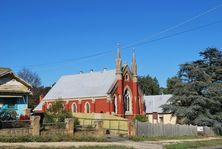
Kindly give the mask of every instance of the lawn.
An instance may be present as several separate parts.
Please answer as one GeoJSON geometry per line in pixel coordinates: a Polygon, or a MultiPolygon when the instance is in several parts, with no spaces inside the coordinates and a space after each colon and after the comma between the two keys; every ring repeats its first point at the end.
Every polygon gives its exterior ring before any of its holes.
{"type": "Polygon", "coordinates": [[[208,138],[205,136],[170,136],[172,137],[168,136],[166,137],[167,136],[163,136],[161,137],[131,137],[130,140],[138,142],[139,141],[154,141],[169,140],[177,140],[192,139],[197,139],[208,138]]]}
{"type": "Polygon", "coordinates": [[[188,149],[193,148],[206,147],[213,146],[222,145],[222,139],[215,139],[217,140],[203,141],[187,142],[180,143],[167,145],[164,146],[165,149],[188,149]]]}
{"type": "MultiPolygon", "coordinates": [[[[38,149],[132,149],[134,148],[130,148],[122,146],[102,146],[104,147],[98,146],[86,146],[88,147],[84,146],[86,147],[82,146],[84,147],[70,147],[64,148],[66,147],[58,148],[43,147],[39,147],[38,149]]],[[[22,147],[12,147],[0,146],[1,149],[35,149],[37,148],[32,148],[24,147],[20,146],[22,147]]]]}

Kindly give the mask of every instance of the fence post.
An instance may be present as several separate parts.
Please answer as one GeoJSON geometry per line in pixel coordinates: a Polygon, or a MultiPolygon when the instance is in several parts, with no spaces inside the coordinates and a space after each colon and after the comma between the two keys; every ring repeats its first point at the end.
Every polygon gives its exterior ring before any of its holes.
{"type": "Polygon", "coordinates": [[[135,123],[132,121],[128,121],[128,135],[129,137],[136,136],[136,130],[135,123]]]}
{"type": "Polygon", "coordinates": [[[103,121],[99,120],[96,122],[96,124],[97,136],[99,137],[104,136],[103,123],[103,121]]]}
{"type": "Polygon", "coordinates": [[[74,134],[74,125],[73,127],[74,123],[73,118],[66,118],[65,120],[67,135],[69,136],[73,136],[74,134]]]}
{"type": "Polygon", "coordinates": [[[26,108],[24,114],[29,117],[30,117],[31,113],[31,109],[27,108],[27,110],[26,108]]]}
{"type": "Polygon", "coordinates": [[[39,136],[40,134],[40,116],[31,116],[31,122],[32,132],[32,136],[39,136]]]}

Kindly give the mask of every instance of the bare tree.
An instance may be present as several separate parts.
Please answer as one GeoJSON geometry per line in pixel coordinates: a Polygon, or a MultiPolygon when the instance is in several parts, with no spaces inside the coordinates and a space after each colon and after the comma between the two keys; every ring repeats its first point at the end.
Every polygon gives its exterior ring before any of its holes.
{"type": "Polygon", "coordinates": [[[36,72],[34,72],[27,68],[24,68],[18,72],[18,76],[25,80],[26,81],[34,87],[32,88],[37,88],[41,86],[41,80],[39,76],[36,72]]]}

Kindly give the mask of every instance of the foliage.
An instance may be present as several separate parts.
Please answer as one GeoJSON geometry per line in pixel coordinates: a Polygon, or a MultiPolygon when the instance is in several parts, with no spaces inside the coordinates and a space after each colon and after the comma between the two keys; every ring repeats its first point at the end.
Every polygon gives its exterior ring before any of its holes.
{"type": "Polygon", "coordinates": [[[48,108],[44,114],[44,123],[62,122],[64,122],[66,118],[72,118],[72,113],[67,111],[64,107],[63,102],[61,101],[57,101],[55,102],[48,108]]]}
{"type": "Polygon", "coordinates": [[[30,117],[26,115],[20,115],[19,120],[22,121],[30,120],[30,117]]]}
{"type": "Polygon", "coordinates": [[[147,122],[148,120],[148,118],[146,116],[142,115],[136,115],[134,119],[135,120],[142,122],[147,122]]]}
{"type": "Polygon", "coordinates": [[[31,98],[29,100],[29,107],[32,108],[36,107],[37,104],[38,106],[39,102],[39,97],[42,96],[44,97],[48,92],[51,88],[52,87],[48,87],[40,86],[41,87],[36,87],[32,88],[32,92],[33,94],[31,98]]]}
{"type": "Polygon", "coordinates": [[[138,78],[138,82],[141,89],[145,96],[146,95],[159,95],[160,93],[160,89],[158,81],[156,77],[152,78],[152,77],[148,75],[146,76],[139,76],[138,78]]]}
{"type": "Polygon", "coordinates": [[[18,76],[29,83],[30,84],[34,87],[36,88],[40,86],[41,84],[41,80],[38,74],[34,72],[33,73],[30,69],[26,68],[24,68],[18,72],[18,76]]]}
{"type": "Polygon", "coordinates": [[[80,122],[78,118],[76,117],[74,117],[74,121],[73,124],[75,131],[77,127],[79,124],[80,126],[80,122]]]}
{"type": "Polygon", "coordinates": [[[193,62],[180,65],[180,69],[176,78],[179,80],[170,81],[174,82],[172,86],[174,96],[170,98],[169,103],[162,106],[163,110],[166,112],[172,112],[178,119],[178,123],[195,125],[208,126],[213,127],[218,133],[222,133],[222,66],[222,51],[214,48],[207,48],[206,50],[200,53],[201,59],[193,62]]]}
{"type": "Polygon", "coordinates": [[[172,94],[176,88],[175,87],[177,86],[175,85],[181,82],[179,78],[177,77],[171,77],[173,78],[168,78],[167,83],[167,94],[172,94]]]}
{"type": "Polygon", "coordinates": [[[16,120],[16,118],[17,114],[15,110],[4,110],[0,112],[0,121],[7,121],[12,120],[16,120]]]}
{"type": "Polygon", "coordinates": [[[51,88],[52,87],[47,87],[41,86],[41,79],[37,73],[32,71],[31,70],[27,68],[24,68],[18,72],[18,76],[29,83],[30,84],[32,85],[32,89],[31,90],[33,94],[32,95],[30,98],[28,107],[30,108],[34,108],[39,102],[39,96],[41,95],[45,96],[47,93],[51,88]]]}

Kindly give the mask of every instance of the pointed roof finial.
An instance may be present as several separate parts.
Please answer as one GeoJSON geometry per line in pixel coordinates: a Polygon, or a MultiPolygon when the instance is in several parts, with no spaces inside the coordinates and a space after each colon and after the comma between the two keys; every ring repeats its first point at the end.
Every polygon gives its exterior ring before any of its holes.
{"type": "Polygon", "coordinates": [[[135,50],[135,49],[133,47],[133,63],[137,62],[136,61],[135,50]]]}
{"type": "Polygon", "coordinates": [[[121,58],[120,49],[120,45],[121,44],[117,43],[117,58],[120,59],[121,58]]]}

